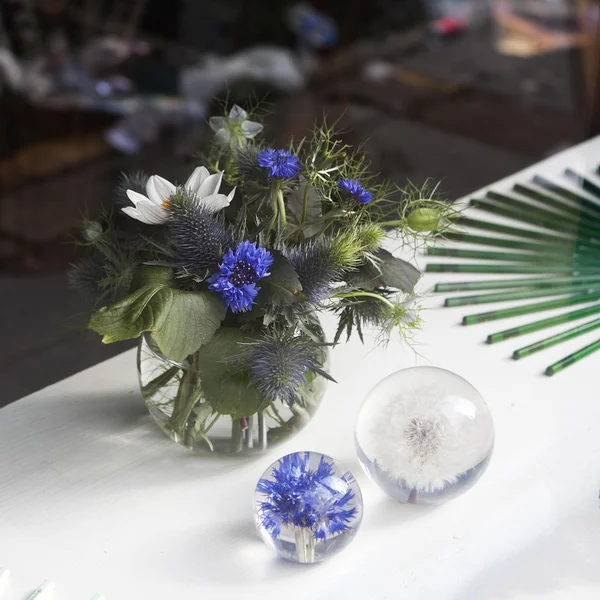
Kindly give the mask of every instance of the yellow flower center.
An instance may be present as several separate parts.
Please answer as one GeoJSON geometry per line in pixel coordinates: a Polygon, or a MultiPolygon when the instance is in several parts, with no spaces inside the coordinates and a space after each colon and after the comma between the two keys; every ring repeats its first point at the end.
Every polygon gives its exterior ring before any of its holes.
{"type": "Polygon", "coordinates": [[[162,207],[166,210],[168,210],[170,206],[170,204],[172,197],[170,196],[162,202],[162,207]]]}

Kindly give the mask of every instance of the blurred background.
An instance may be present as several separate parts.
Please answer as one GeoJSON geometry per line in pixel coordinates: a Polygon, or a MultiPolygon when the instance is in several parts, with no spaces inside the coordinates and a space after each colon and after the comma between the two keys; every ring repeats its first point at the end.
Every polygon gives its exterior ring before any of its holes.
{"type": "Polygon", "coordinates": [[[83,329],[87,308],[67,284],[66,269],[79,255],[74,241],[80,221],[109,206],[121,172],[140,170],[179,182],[189,174],[211,133],[206,121],[211,114],[222,114],[224,102],[250,106],[258,100],[267,103],[266,131],[276,147],[309,132],[315,120],[338,121],[349,143],[363,145],[377,172],[400,183],[440,179],[443,195],[454,200],[600,132],[598,60],[598,4],[597,0],[291,0],[0,0],[0,321],[4,342],[0,348],[0,406],[129,348],[127,344],[102,345],[99,338],[83,329]]]}

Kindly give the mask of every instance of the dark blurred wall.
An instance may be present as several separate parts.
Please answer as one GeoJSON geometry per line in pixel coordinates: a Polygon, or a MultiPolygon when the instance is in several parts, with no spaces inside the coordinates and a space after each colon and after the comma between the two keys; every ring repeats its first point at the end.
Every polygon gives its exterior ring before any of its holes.
{"type": "MultiPolygon", "coordinates": [[[[182,6],[179,18],[181,41],[200,50],[225,54],[259,44],[270,44],[290,46],[295,45],[295,38],[288,26],[286,16],[290,7],[297,4],[297,0],[181,0],[182,6]]],[[[377,38],[392,30],[397,31],[411,26],[424,20],[423,2],[418,0],[313,0],[312,6],[333,18],[339,27],[341,44],[346,45],[367,37],[377,38]]]]}

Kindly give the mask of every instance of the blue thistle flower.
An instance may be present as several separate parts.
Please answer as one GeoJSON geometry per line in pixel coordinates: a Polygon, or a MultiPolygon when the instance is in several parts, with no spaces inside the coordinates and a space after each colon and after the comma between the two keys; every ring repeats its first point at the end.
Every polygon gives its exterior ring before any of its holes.
{"type": "Polygon", "coordinates": [[[365,190],[360,184],[359,179],[341,179],[338,183],[338,187],[348,192],[356,201],[362,205],[365,205],[370,203],[373,197],[372,193],[365,190]]]}
{"type": "Polygon", "coordinates": [[[212,213],[186,194],[180,191],[171,201],[169,205],[170,218],[168,224],[170,241],[175,253],[175,264],[184,273],[191,273],[202,278],[215,269],[224,248],[231,244],[231,236],[221,218],[212,213]]]}
{"type": "Polygon", "coordinates": [[[259,166],[268,169],[268,176],[271,178],[292,178],[296,176],[301,167],[300,163],[297,157],[285,150],[281,149],[276,150],[270,148],[258,152],[257,156],[259,166]]]}
{"type": "Polygon", "coordinates": [[[296,272],[301,283],[303,293],[308,297],[310,301],[316,303],[329,297],[333,286],[340,279],[341,268],[336,259],[331,238],[322,237],[320,238],[313,238],[302,242],[296,246],[286,249],[284,255],[296,272]]]}
{"type": "Polygon", "coordinates": [[[339,490],[338,479],[345,480],[347,474],[340,478],[335,474],[334,467],[323,455],[316,469],[309,468],[310,452],[290,454],[280,459],[272,470],[270,479],[260,479],[257,485],[257,491],[266,497],[259,504],[259,515],[260,523],[275,540],[279,535],[283,526],[310,530],[315,539],[323,541],[332,536],[350,531],[352,520],[357,516],[358,510],[356,506],[352,506],[355,494],[348,485],[339,490]]]}
{"type": "Polygon", "coordinates": [[[328,379],[333,379],[322,369],[325,356],[321,348],[305,336],[293,335],[289,332],[282,333],[271,331],[263,335],[262,339],[253,344],[249,344],[245,352],[240,357],[250,375],[250,382],[255,384],[265,402],[270,402],[281,399],[291,406],[298,398],[302,399],[302,389],[307,381],[307,372],[313,371],[328,379]]]}
{"type": "Polygon", "coordinates": [[[252,306],[260,288],[255,285],[257,281],[270,275],[268,268],[273,264],[274,260],[270,252],[254,243],[245,240],[236,247],[235,252],[231,249],[223,256],[223,260],[219,267],[219,271],[208,278],[209,289],[220,294],[221,298],[227,307],[235,313],[244,312],[252,306]]]}

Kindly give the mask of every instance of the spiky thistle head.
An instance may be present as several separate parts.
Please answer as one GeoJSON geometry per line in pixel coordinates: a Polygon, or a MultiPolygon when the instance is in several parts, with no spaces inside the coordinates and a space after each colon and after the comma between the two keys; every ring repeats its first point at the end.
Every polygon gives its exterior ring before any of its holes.
{"type": "Polygon", "coordinates": [[[286,402],[290,406],[295,402],[302,402],[302,388],[307,384],[307,376],[311,370],[329,379],[331,378],[323,369],[326,356],[322,346],[318,345],[307,336],[301,335],[296,335],[291,331],[282,332],[274,330],[267,330],[257,342],[246,345],[244,353],[237,357],[241,364],[249,372],[251,382],[256,386],[265,404],[279,400],[286,402]]]}
{"type": "Polygon", "coordinates": [[[170,243],[174,251],[176,267],[184,274],[191,274],[199,278],[203,279],[216,268],[225,248],[231,246],[231,235],[223,220],[196,202],[193,196],[188,193],[181,187],[172,198],[169,204],[170,219],[168,223],[170,243]]]}
{"type": "Polygon", "coordinates": [[[267,171],[259,165],[258,158],[260,149],[256,146],[252,144],[248,144],[235,152],[234,159],[234,163],[237,180],[236,182],[242,182],[247,181],[252,182],[255,186],[266,189],[271,189],[271,184],[267,171]]]}
{"type": "Polygon", "coordinates": [[[106,274],[104,263],[101,255],[96,254],[92,254],[85,257],[77,263],[70,265],[67,274],[68,285],[87,299],[97,302],[102,293],[100,282],[105,278],[106,274]]]}
{"type": "Polygon", "coordinates": [[[295,270],[302,286],[302,292],[308,297],[311,302],[316,303],[329,297],[334,284],[340,281],[343,268],[340,262],[344,257],[344,250],[339,248],[340,244],[335,243],[333,239],[329,237],[312,238],[284,251],[284,255],[295,270]]]}
{"type": "Polygon", "coordinates": [[[115,191],[116,204],[120,207],[118,208],[131,206],[131,202],[127,195],[127,191],[131,190],[144,195],[146,194],[146,187],[149,177],[144,171],[137,171],[130,174],[122,173],[118,184],[115,191]]]}

